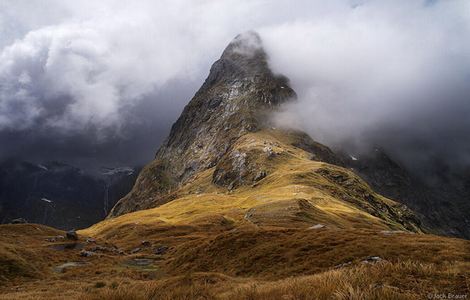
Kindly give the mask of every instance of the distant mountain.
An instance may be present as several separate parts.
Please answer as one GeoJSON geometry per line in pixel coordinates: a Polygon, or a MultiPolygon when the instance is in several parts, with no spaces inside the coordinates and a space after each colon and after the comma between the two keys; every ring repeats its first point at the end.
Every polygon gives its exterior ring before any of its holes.
{"type": "Polygon", "coordinates": [[[376,148],[361,156],[344,156],[345,165],[351,168],[358,174],[376,191],[392,199],[402,202],[415,211],[425,227],[436,233],[470,239],[470,170],[456,172],[445,168],[438,160],[433,163],[431,174],[432,178],[423,178],[408,170],[396,162],[380,148],[376,148]]]}
{"type": "Polygon", "coordinates": [[[76,167],[60,162],[52,162],[39,164],[23,161],[9,160],[0,164],[0,223],[8,223],[17,218],[23,218],[30,222],[43,224],[63,229],[84,228],[103,219],[118,200],[130,191],[135,180],[138,170],[131,168],[104,168],[98,172],[88,173],[76,167]]]}

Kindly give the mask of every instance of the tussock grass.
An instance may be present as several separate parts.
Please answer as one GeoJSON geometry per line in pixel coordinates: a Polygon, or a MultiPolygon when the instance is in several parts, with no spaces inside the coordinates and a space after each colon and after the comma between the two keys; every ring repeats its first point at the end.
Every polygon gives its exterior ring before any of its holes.
{"type": "Polygon", "coordinates": [[[365,300],[369,299],[380,300],[422,299],[429,293],[457,292],[463,294],[469,292],[466,282],[469,271],[465,271],[470,265],[449,264],[445,265],[425,264],[413,261],[404,261],[399,263],[382,262],[371,265],[365,264],[323,272],[315,275],[307,276],[292,277],[276,281],[259,281],[252,279],[247,279],[243,281],[231,280],[211,284],[206,281],[188,281],[187,277],[174,281],[169,286],[167,282],[159,282],[144,286],[122,287],[115,289],[109,289],[97,294],[85,297],[86,300],[109,299],[117,300],[124,299],[138,300],[149,299],[182,300],[193,299],[246,300],[308,300],[312,299],[365,300]],[[454,286],[449,286],[440,278],[445,278],[459,282],[462,285],[454,286]],[[410,275],[414,280],[409,280],[410,275]],[[455,272],[456,268],[461,271],[455,272]]]}
{"type": "Polygon", "coordinates": [[[251,299],[255,300],[282,299],[336,299],[340,300],[385,299],[421,299],[423,294],[436,288],[423,282],[428,279],[433,281],[432,277],[440,277],[445,270],[433,264],[426,264],[410,261],[397,263],[383,262],[372,266],[363,264],[354,267],[328,271],[320,274],[298,278],[294,277],[279,281],[255,285],[248,287],[239,288],[225,299],[251,299]],[[403,283],[397,276],[411,276],[415,277],[415,282],[408,281],[403,283]]]}
{"type": "Polygon", "coordinates": [[[246,153],[250,162],[246,167],[250,176],[257,173],[257,169],[267,170],[267,176],[255,184],[251,179],[230,191],[225,187],[214,184],[212,179],[215,167],[197,173],[184,184],[168,195],[173,200],[155,208],[137,211],[114,218],[109,218],[87,229],[80,231],[83,235],[107,238],[118,237],[112,242],[117,242],[120,236],[125,239],[132,235],[135,225],[144,226],[158,226],[164,224],[168,226],[190,225],[199,225],[201,220],[218,216],[231,220],[234,226],[243,226],[248,224],[258,226],[275,226],[285,228],[306,228],[318,223],[328,224],[333,227],[344,228],[357,228],[405,230],[421,231],[409,223],[408,218],[401,218],[409,213],[395,202],[377,194],[359,177],[350,170],[324,162],[311,159],[312,154],[293,145],[298,143],[295,135],[287,135],[274,130],[246,134],[237,141],[231,151],[246,153]],[[263,152],[267,142],[277,154],[273,157],[269,157],[263,152]],[[299,205],[299,201],[307,203],[307,207],[299,205]],[[247,218],[247,213],[253,216],[247,218]]]}
{"type": "Polygon", "coordinates": [[[43,225],[33,224],[7,224],[0,226],[0,282],[20,276],[27,277],[36,277],[40,275],[36,265],[30,262],[44,259],[38,253],[32,250],[38,243],[38,237],[42,238],[48,235],[56,235],[62,232],[43,225]]]}
{"type": "MultiPolygon", "coordinates": [[[[470,241],[424,234],[415,226],[413,214],[400,205],[373,192],[368,185],[351,171],[328,163],[328,151],[298,140],[296,136],[273,131],[244,134],[232,149],[249,155],[248,175],[234,188],[213,183],[214,167],[195,174],[184,185],[167,192],[172,201],[155,208],[139,211],[106,220],[79,232],[81,244],[90,249],[95,243],[86,244],[85,237],[92,236],[100,246],[115,247],[122,251],[99,251],[90,257],[80,257],[80,249],[55,250],[48,237],[65,234],[46,226],[22,224],[0,226],[0,280],[5,279],[5,286],[0,285],[0,299],[130,299],[256,299],[421,299],[428,293],[469,293],[470,241]],[[81,266],[58,273],[54,268],[66,262],[84,262],[81,266]],[[137,267],[128,263],[138,258],[151,259],[153,263],[145,267],[137,267]],[[363,259],[370,256],[379,256],[384,260],[376,264],[362,264],[363,259]],[[267,176],[255,182],[249,179],[261,169],[267,171],[267,176]],[[318,157],[311,157],[314,153],[301,150],[310,146],[324,153],[318,157]],[[266,144],[271,144],[276,155],[268,157],[263,150],[266,144]],[[164,255],[154,251],[160,244],[168,248],[164,255]],[[26,271],[35,271],[36,277],[28,277],[26,271]],[[316,224],[327,225],[318,229],[310,227],[316,224]],[[142,246],[145,239],[151,246],[142,246]]],[[[144,186],[145,193],[154,191],[144,186]]],[[[145,183],[153,186],[153,179],[145,183]]]]}

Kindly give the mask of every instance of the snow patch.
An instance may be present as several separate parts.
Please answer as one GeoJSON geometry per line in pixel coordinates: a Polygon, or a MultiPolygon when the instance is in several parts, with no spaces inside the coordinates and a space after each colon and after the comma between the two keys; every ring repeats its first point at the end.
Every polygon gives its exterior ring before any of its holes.
{"type": "Polygon", "coordinates": [[[49,199],[42,197],[44,198],[39,199],[41,200],[48,203],[52,203],[53,201],[49,199]]]}
{"type": "Polygon", "coordinates": [[[39,164],[36,166],[44,170],[48,171],[49,169],[43,165],[39,164]]]}
{"type": "Polygon", "coordinates": [[[116,168],[103,168],[102,174],[105,175],[109,176],[119,174],[121,173],[126,175],[129,176],[133,174],[134,174],[134,169],[133,169],[129,167],[120,167],[116,168]]]}

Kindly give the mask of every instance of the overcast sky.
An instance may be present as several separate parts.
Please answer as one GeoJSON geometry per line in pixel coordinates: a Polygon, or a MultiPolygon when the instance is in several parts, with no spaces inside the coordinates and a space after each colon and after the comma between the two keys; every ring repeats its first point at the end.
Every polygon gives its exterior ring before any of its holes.
{"type": "Polygon", "coordinates": [[[318,140],[331,146],[347,144],[350,151],[357,152],[376,145],[384,147],[397,159],[409,165],[425,164],[429,159],[439,158],[451,165],[467,165],[470,160],[470,2],[465,0],[427,1],[410,0],[356,1],[337,0],[321,1],[241,0],[152,1],[0,0],[0,157],[17,156],[32,160],[60,159],[83,164],[134,164],[149,161],[174,121],[208,74],[209,68],[232,38],[239,33],[253,29],[260,33],[273,70],[288,76],[299,97],[298,103],[284,107],[284,112],[274,117],[283,125],[301,128],[318,140]]]}

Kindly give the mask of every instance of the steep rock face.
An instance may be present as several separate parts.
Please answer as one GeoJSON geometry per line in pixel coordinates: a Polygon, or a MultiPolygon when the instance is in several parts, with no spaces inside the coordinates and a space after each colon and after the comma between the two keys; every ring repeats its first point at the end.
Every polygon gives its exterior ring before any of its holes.
{"type": "Polygon", "coordinates": [[[208,77],[172,127],[170,134],[157,153],[154,161],[142,173],[133,192],[118,203],[110,214],[114,216],[139,209],[151,207],[169,201],[168,192],[186,181],[197,172],[215,166],[235,141],[241,136],[249,132],[253,132],[268,126],[267,112],[284,102],[296,97],[295,93],[289,86],[287,78],[273,74],[267,64],[267,56],[262,47],[260,38],[255,32],[249,32],[238,36],[227,46],[220,59],[213,64],[208,77]],[[157,185],[152,183],[158,181],[157,185]]]}
{"type": "Polygon", "coordinates": [[[289,87],[287,78],[274,75],[268,67],[266,54],[262,48],[259,36],[253,32],[235,37],[212,67],[209,76],[173,126],[169,136],[157,153],[154,161],[147,165],[141,173],[131,193],[119,201],[110,214],[110,218],[128,213],[156,207],[163,209],[156,211],[152,221],[161,216],[161,221],[177,220],[181,222],[198,223],[201,218],[225,219],[238,224],[254,224],[258,226],[312,226],[321,221],[336,228],[368,226],[385,229],[420,231],[420,223],[408,208],[375,193],[361,180],[344,167],[343,157],[334,154],[329,148],[313,141],[307,134],[298,131],[273,128],[268,115],[281,104],[295,98],[295,92],[289,87]],[[179,207],[171,209],[171,214],[167,214],[168,207],[179,207]]]}
{"type": "Polygon", "coordinates": [[[156,159],[164,161],[169,166],[168,171],[171,177],[180,182],[188,178],[195,172],[214,166],[235,140],[246,133],[255,131],[265,126],[267,121],[263,113],[295,96],[294,92],[289,86],[286,78],[274,75],[268,67],[266,54],[261,46],[261,41],[258,35],[254,33],[248,33],[239,36],[226,48],[221,57],[212,67],[209,76],[173,126],[168,138],[156,155],[156,159]]]}

